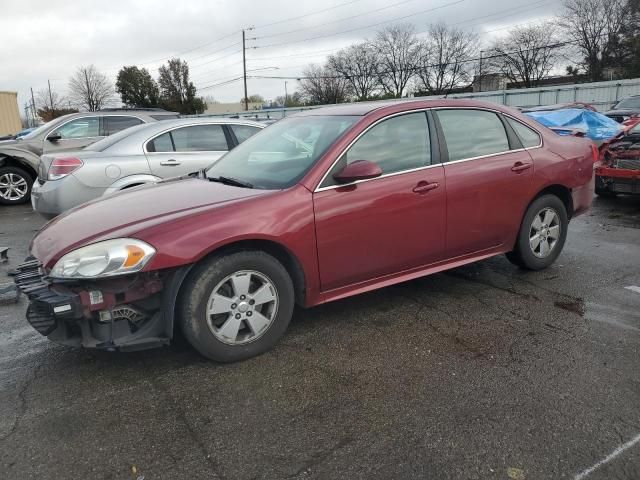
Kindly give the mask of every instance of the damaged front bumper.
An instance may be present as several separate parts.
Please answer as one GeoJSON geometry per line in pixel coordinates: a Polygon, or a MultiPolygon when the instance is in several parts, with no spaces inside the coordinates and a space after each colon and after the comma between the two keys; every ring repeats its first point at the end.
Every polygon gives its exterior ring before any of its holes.
{"type": "Polygon", "coordinates": [[[151,272],[97,280],[57,280],[47,277],[39,261],[31,257],[18,267],[15,281],[19,289],[29,297],[27,320],[37,331],[56,343],[76,347],[129,351],[158,347],[170,343],[173,335],[174,308],[179,288],[190,267],[184,267],[169,271],[151,272]]]}
{"type": "MultiPolygon", "coordinates": [[[[640,169],[620,168],[616,166],[604,165],[596,168],[595,172],[596,176],[596,188],[602,191],[608,191],[612,193],[633,194],[640,194],[640,169]]],[[[640,161],[638,165],[640,168],[640,161]]]]}

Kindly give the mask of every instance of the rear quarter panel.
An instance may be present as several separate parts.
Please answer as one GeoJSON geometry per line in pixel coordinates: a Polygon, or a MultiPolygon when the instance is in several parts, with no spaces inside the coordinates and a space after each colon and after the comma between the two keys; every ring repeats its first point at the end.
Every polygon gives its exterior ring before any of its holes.
{"type": "Polygon", "coordinates": [[[150,174],[149,164],[141,150],[139,154],[131,155],[123,155],[104,157],[92,157],[83,159],[85,165],[72,174],[81,182],[89,187],[98,188],[106,188],[110,186],[120,179],[137,174],[150,174]]]}

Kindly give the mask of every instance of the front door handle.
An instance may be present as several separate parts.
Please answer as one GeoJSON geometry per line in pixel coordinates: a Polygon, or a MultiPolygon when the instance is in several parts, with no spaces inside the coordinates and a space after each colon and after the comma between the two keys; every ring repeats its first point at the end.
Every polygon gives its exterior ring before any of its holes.
{"type": "Polygon", "coordinates": [[[514,172],[519,173],[531,168],[532,164],[530,163],[516,162],[512,168],[510,169],[514,172]]]}
{"type": "Polygon", "coordinates": [[[439,184],[436,182],[430,183],[425,181],[421,181],[413,188],[413,192],[416,193],[423,194],[421,193],[426,193],[439,187],[439,184]]]}
{"type": "Polygon", "coordinates": [[[181,164],[181,163],[174,159],[168,159],[170,160],[162,161],[161,160],[160,165],[165,166],[177,166],[181,164]]]}

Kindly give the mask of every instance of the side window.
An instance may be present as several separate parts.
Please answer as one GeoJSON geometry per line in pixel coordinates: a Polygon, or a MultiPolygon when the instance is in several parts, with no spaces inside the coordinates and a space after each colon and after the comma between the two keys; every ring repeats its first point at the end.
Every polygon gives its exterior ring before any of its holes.
{"type": "Polygon", "coordinates": [[[99,117],[82,117],[77,119],[70,121],[54,131],[60,135],[62,139],[98,137],[99,135],[99,117]]]}
{"type": "Polygon", "coordinates": [[[237,125],[231,124],[230,126],[236,137],[238,141],[238,143],[242,143],[253,135],[257,133],[261,130],[260,128],[246,125],[237,125]]]}
{"type": "Polygon", "coordinates": [[[221,125],[195,125],[176,129],[171,132],[176,152],[216,151],[228,151],[228,146],[227,141],[221,125]]]}
{"type": "Polygon", "coordinates": [[[336,185],[333,175],[343,169],[346,165],[359,160],[367,160],[378,164],[384,174],[399,172],[427,166],[431,163],[429,130],[425,112],[420,112],[397,116],[381,122],[371,128],[352,145],[342,156],[322,183],[321,187],[336,185]]]}
{"type": "Polygon", "coordinates": [[[139,118],[128,116],[103,116],[104,134],[107,136],[111,135],[127,128],[144,123],[139,118]]]}
{"type": "Polygon", "coordinates": [[[147,143],[147,152],[170,152],[174,151],[173,143],[171,137],[171,132],[167,132],[161,135],[160,135],[147,143]]]}
{"type": "Polygon", "coordinates": [[[506,120],[515,131],[523,146],[523,147],[527,148],[536,147],[540,145],[541,141],[539,134],[529,127],[509,117],[505,116],[506,120]]]}
{"type": "Polygon", "coordinates": [[[438,110],[437,115],[443,130],[449,156],[449,161],[453,161],[505,152],[510,150],[507,134],[501,120],[495,113],[481,110],[462,109],[438,110]]]}

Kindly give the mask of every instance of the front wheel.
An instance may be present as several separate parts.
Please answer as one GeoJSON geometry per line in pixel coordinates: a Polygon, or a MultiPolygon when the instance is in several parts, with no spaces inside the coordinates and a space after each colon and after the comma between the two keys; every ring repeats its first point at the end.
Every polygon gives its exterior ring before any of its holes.
{"type": "Polygon", "coordinates": [[[565,242],[568,228],[568,217],[565,205],[556,195],[542,195],[532,202],[524,216],[514,250],[507,254],[507,258],[513,263],[523,268],[531,270],[540,270],[548,267],[554,262],[561,252],[565,242]]]}
{"type": "Polygon", "coordinates": [[[10,166],[0,167],[0,204],[10,205],[26,203],[29,199],[33,182],[31,175],[21,168],[10,166]]]}
{"type": "Polygon", "coordinates": [[[242,251],[221,256],[215,256],[195,267],[182,288],[178,308],[180,323],[185,337],[201,354],[215,361],[232,362],[246,359],[260,354],[272,348],[284,333],[291,319],[294,305],[294,290],[291,278],[280,262],[268,254],[258,251],[242,251]]]}

